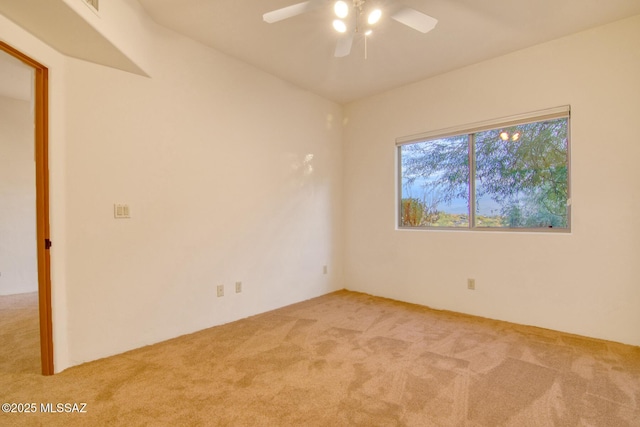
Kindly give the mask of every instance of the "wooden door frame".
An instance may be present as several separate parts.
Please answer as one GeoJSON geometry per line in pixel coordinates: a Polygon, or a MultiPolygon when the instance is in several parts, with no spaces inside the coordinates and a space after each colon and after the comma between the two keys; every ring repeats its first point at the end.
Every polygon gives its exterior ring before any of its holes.
{"type": "Polygon", "coordinates": [[[53,360],[53,344],[52,321],[50,263],[50,253],[49,196],[48,155],[48,69],[44,66],[16,49],[0,41],[0,50],[6,52],[34,69],[35,81],[35,107],[34,111],[35,119],[36,208],[36,224],[39,304],[40,339],[41,355],[41,367],[43,375],[53,375],[54,371],[53,360]]]}

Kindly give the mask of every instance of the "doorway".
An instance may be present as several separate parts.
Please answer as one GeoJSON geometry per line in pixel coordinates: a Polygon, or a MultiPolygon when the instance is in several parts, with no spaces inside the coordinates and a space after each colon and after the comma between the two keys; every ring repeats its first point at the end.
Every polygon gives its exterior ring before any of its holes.
{"type": "Polygon", "coordinates": [[[37,292],[41,371],[43,375],[50,375],[54,374],[51,301],[50,256],[51,245],[49,223],[49,193],[48,170],[48,69],[36,61],[0,40],[0,53],[9,55],[32,69],[32,93],[31,97],[33,116],[33,131],[35,166],[35,224],[37,271],[37,292]]]}

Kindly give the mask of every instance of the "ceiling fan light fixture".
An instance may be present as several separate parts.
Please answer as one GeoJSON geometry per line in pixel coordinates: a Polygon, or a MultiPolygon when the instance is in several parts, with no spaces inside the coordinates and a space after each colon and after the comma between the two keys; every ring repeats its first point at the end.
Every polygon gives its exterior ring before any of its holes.
{"type": "Polygon", "coordinates": [[[333,21],[333,26],[336,31],[340,33],[345,33],[347,29],[346,24],[342,21],[338,19],[337,19],[333,21]]]}
{"type": "MultiPolygon", "coordinates": [[[[340,34],[337,38],[337,44],[333,57],[340,58],[349,55],[355,36],[361,41],[364,34],[365,60],[367,56],[367,40],[372,34],[372,27],[384,17],[388,17],[412,29],[422,33],[426,33],[434,29],[438,20],[415,9],[400,5],[383,10],[387,2],[393,3],[401,0],[296,0],[300,2],[262,14],[263,20],[270,24],[274,23],[322,8],[330,15],[328,8],[332,7],[335,15],[332,23],[334,30],[340,34]],[[353,7],[353,17],[349,17],[350,13],[353,7]]],[[[505,134],[502,138],[508,138],[512,135],[505,134]]]]}
{"type": "Polygon", "coordinates": [[[345,1],[339,0],[334,5],[334,11],[336,15],[337,16],[342,19],[346,18],[348,15],[349,11],[349,7],[345,1]]]}
{"type": "Polygon", "coordinates": [[[371,26],[372,25],[376,24],[380,19],[382,15],[382,11],[379,9],[374,9],[373,11],[369,13],[368,18],[368,22],[371,26]]]}

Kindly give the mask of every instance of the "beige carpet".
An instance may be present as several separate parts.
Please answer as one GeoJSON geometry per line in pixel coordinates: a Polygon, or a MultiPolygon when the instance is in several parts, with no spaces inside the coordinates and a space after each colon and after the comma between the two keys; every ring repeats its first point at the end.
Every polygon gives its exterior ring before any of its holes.
{"type": "MultiPolygon", "coordinates": [[[[0,296],[0,375],[4,376],[11,373],[16,374],[37,374],[41,372],[38,310],[38,292],[6,296],[0,296]]],[[[0,388],[0,401],[3,396],[2,388],[0,388]]]]}
{"type": "Polygon", "coordinates": [[[47,403],[86,403],[86,413],[0,414],[0,425],[133,426],[568,426],[640,426],[640,348],[444,312],[342,290],[323,297],[102,360],[75,367],[49,378],[21,369],[11,373],[3,365],[0,385],[1,401],[37,404],[47,403]]]}

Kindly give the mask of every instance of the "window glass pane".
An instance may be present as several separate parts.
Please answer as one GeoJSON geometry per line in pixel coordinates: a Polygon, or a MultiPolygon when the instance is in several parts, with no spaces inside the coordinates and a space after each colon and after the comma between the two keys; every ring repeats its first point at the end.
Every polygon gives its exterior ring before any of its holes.
{"type": "Polygon", "coordinates": [[[469,189],[468,135],[444,138],[400,146],[401,172],[401,187],[400,226],[407,227],[427,226],[436,227],[469,227],[469,189]]]}
{"type": "Polygon", "coordinates": [[[476,169],[475,173],[476,195],[476,227],[537,228],[568,228],[567,200],[568,196],[568,130],[568,119],[562,118],[475,133],[476,169]]]}

